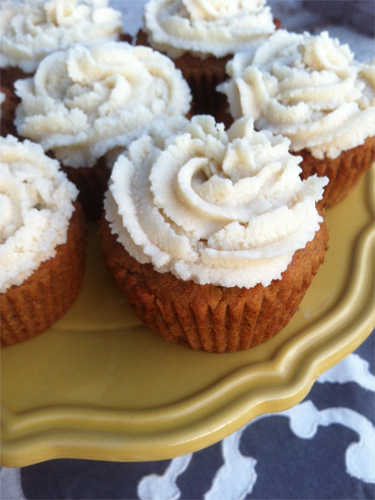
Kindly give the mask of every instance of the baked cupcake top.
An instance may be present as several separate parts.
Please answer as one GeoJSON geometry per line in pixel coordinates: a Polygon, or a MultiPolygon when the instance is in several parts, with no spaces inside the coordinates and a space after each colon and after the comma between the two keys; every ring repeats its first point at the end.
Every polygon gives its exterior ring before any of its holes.
{"type": "Polygon", "coordinates": [[[223,124],[216,124],[211,116],[200,115],[193,118],[191,122],[183,118],[174,119],[154,125],[150,132],[131,144],[127,153],[120,156],[113,169],[105,201],[106,217],[118,239],[129,253],[141,263],[151,263],[158,272],[171,272],[179,279],[230,287],[236,286],[250,288],[261,282],[266,287],[273,279],[279,279],[291,260],[295,251],[313,239],[322,219],[316,209],[316,201],[321,199],[327,179],[314,176],[303,182],[300,178],[300,158],[290,154],[288,150],[289,140],[283,137],[254,131],[252,121],[245,119],[235,122],[226,133],[223,124]]]}
{"type": "Polygon", "coordinates": [[[40,60],[54,51],[65,49],[76,43],[90,44],[96,42],[111,39],[117,39],[122,30],[121,13],[107,6],[107,0],[33,0],[19,4],[9,1],[2,3],[0,14],[0,26],[1,42],[0,67],[17,66],[27,73],[34,72],[40,60]]]}
{"type": "Polygon", "coordinates": [[[314,36],[307,33],[301,34],[291,33],[285,30],[278,30],[252,54],[238,53],[227,65],[227,72],[231,78],[217,88],[228,96],[232,116],[236,119],[244,115],[253,117],[256,129],[267,129],[290,138],[292,151],[309,150],[314,157],[321,159],[325,156],[335,159],[341,152],[363,144],[366,138],[375,135],[375,64],[356,62],[348,44],[340,44],[338,40],[330,38],[327,32],[314,36]]]}
{"type": "Polygon", "coordinates": [[[147,47],[134,47],[125,42],[107,42],[90,46],[77,45],[65,51],[57,52],[46,57],[40,64],[34,77],[17,81],[15,85],[17,95],[22,99],[17,109],[17,116],[15,121],[19,134],[41,144],[45,151],[52,150],[57,158],[65,165],[73,167],[93,166],[99,158],[115,147],[123,147],[146,130],[155,119],[161,115],[185,114],[189,111],[191,96],[189,88],[181,73],[169,58],[147,47]]]}
{"type": "Polygon", "coordinates": [[[150,44],[155,48],[167,54],[174,59],[187,52],[196,56],[203,58],[211,56],[222,57],[232,54],[239,50],[247,50],[252,46],[259,43],[267,36],[274,32],[275,27],[270,9],[266,4],[266,0],[149,0],[145,7],[144,28],[148,35],[150,44]]]}
{"type": "Polygon", "coordinates": [[[75,186],[68,181],[64,173],[60,171],[58,162],[46,156],[41,146],[28,141],[20,142],[13,136],[9,136],[0,139],[0,293],[4,293],[11,285],[19,285],[33,273],[39,266],[43,262],[54,256],[56,246],[65,243],[70,219],[74,210],[73,202],[77,196],[78,192],[75,186]]]}

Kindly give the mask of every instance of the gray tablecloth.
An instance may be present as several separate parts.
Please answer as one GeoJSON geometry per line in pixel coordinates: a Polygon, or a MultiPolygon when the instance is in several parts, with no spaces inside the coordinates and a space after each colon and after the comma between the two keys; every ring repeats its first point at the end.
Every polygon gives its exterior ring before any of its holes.
{"type": "MultiPolygon", "coordinates": [[[[259,499],[375,499],[375,419],[374,332],[357,350],[320,377],[304,401],[284,413],[262,415],[222,441],[201,451],[174,459],[156,462],[125,463],[78,460],[53,460],[20,469],[1,468],[0,473],[1,487],[1,499],[136,499],[168,500],[185,499],[226,500],[259,499]]],[[[282,20],[283,26],[290,30],[315,32],[326,30],[350,46],[359,60],[374,58],[374,2],[361,0],[354,2],[335,1],[327,2],[316,1],[308,2],[291,0],[270,2],[276,16],[282,20]]],[[[122,9],[127,31],[135,35],[141,24],[144,1],[132,0],[112,0],[111,4],[122,9]]]]}

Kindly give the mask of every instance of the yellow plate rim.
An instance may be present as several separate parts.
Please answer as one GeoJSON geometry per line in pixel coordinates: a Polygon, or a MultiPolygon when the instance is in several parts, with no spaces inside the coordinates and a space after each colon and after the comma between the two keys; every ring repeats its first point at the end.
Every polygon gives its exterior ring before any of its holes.
{"type": "MultiPolygon", "coordinates": [[[[18,467],[56,458],[74,458],[119,461],[142,461],[167,459],[199,450],[222,439],[256,417],[266,413],[283,411],[300,402],[307,394],[318,376],[356,349],[370,334],[375,324],[373,273],[369,272],[374,266],[375,225],[370,223],[362,228],[354,246],[354,266],[350,275],[349,286],[338,302],[324,315],[307,328],[299,332],[295,337],[284,342],[276,337],[270,341],[279,343],[274,356],[267,360],[238,369],[197,394],[164,406],[140,410],[109,409],[61,405],[50,407],[35,408],[25,412],[13,413],[3,403],[1,413],[1,465],[9,467],[18,467]],[[259,391],[259,379],[263,385],[259,391]]],[[[375,167],[368,173],[366,188],[370,193],[371,204],[375,167]]]]}

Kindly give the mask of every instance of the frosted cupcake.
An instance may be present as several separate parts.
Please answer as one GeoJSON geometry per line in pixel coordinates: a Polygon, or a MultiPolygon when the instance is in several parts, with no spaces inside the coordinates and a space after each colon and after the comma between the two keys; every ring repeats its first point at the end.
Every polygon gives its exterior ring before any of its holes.
{"type": "Polygon", "coordinates": [[[118,148],[123,148],[145,131],[157,117],[189,113],[191,96],[187,83],[169,58],[147,47],[133,47],[125,42],[107,42],[90,46],[77,45],[66,51],[56,52],[46,57],[40,64],[34,78],[16,81],[16,93],[21,99],[15,122],[19,135],[33,140],[41,144],[46,152],[54,155],[62,164],[69,177],[80,189],[80,200],[89,219],[97,219],[101,214],[103,196],[110,172],[108,157],[118,148]]]}
{"type": "Polygon", "coordinates": [[[2,2],[0,14],[0,25],[1,43],[0,64],[2,84],[10,89],[17,79],[26,77],[34,73],[39,62],[47,55],[57,50],[65,49],[76,43],[90,44],[111,39],[118,39],[122,30],[121,13],[107,6],[107,0],[35,0],[18,3],[7,1],[2,2]]]}
{"type": "Polygon", "coordinates": [[[315,203],[321,198],[327,179],[313,176],[303,182],[299,176],[299,158],[288,152],[289,141],[283,137],[254,131],[252,121],[243,119],[237,122],[227,131],[211,117],[200,115],[188,120],[171,120],[153,128],[150,132],[131,144],[126,155],[121,155],[114,166],[105,200],[105,213],[102,218],[100,231],[105,261],[116,282],[143,322],[168,340],[194,349],[210,352],[230,352],[250,348],[275,336],[291,319],[324,258],[329,233],[315,203]]]}
{"type": "Polygon", "coordinates": [[[288,137],[291,142],[291,151],[303,157],[301,165],[303,178],[316,173],[320,176],[326,176],[331,180],[325,190],[323,203],[325,207],[333,206],[345,198],[356,185],[365,171],[369,169],[375,158],[375,65],[357,62],[348,46],[330,38],[326,31],[316,37],[307,33],[297,34],[279,30],[273,35],[252,55],[241,53],[226,65],[230,78],[218,88],[228,97],[231,115],[235,120],[242,116],[250,116],[254,118],[255,127],[260,130],[268,130],[288,137]]]}
{"type": "Polygon", "coordinates": [[[76,201],[77,189],[59,169],[58,162],[46,156],[40,146],[29,141],[21,143],[14,137],[0,138],[0,304],[1,346],[8,346],[31,338],[43,332],[64,315],[76,298],[82,284],[84,269],[86,231],[80,206],[76,201]]]}
{"type": "Polygon", "coordinates": [[[138,36],[138,43],[148,44],[152,47],[170,56],[182,71],[192,90],[194,106],[194,113],[214,113],[219,104],[220,95],[215,92],[215,86],[225,79],[225,63],[239,50],[248,50],[255,47],[275,30],[275,24],[270,9],[263,0],[151,0],[145,5],[144,30],[138,36]]]}

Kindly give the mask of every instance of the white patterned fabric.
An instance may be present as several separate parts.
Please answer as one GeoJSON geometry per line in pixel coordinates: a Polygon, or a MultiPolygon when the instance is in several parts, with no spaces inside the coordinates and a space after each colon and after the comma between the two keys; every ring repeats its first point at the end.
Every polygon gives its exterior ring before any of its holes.
{"type": "MultiPolygon", "coordinates": [[[[126,463],[63,459],[53,460],[19,469],[1,468],[0,473],[0,500],[58,499],[191,500],[300,499],[375,500],[375,329],[367,340],[352,354],[320,376],[305,399],[294,407],[281,413],[261,415],[220,442],[200,451],[170,460],[126,463]]],[[[328,28],[323,15],[324,9],[310,13],[303,8],[304,2],[297,0],[278,0],[271,3],[276,17],[283,19],[285,27],[319,30],[319,23],[351,46],[359,59],[374,57],[372,40],[358,32],[351,31],[341,24],[328,28]]],[[[134,35],[140,26],[144,1],[113,0],[110,4],[117,8],[127,6],[122,12],[130,19],[134,35]]],[[[337,1],[345,13],[345,20],[351,17],[348,9],[354,9],[362,0],[355,2],[337,1]]],[[[339,17],[337,7],[336,12],[339,23],[344,17],[339,17]]]]}
{"type": "Polygon", "coordinates": [[[375,331],[358,349],[318,378],[309,395],[299,404],[283,412],[259,416],[220,442],[203,450],[176,458],[157,462],[114,463],[82,460],[54,460],[20,469],[2,468],[0,472],[0,496],[1,500],[62,499],[102,499],[110,498],[136,500],[210,500],[281,499],[293,498],[306,499],[329,498],[340,499],[375,499],[375,382],[374,365],[375,331]]]}

